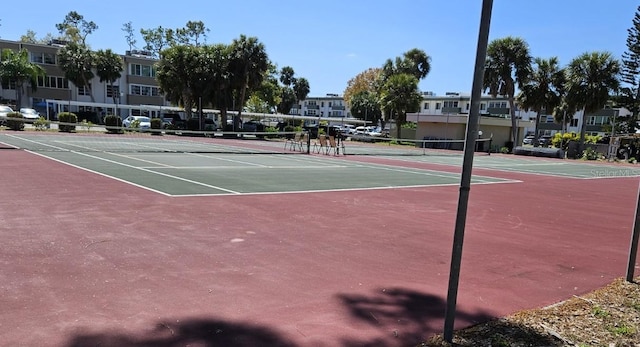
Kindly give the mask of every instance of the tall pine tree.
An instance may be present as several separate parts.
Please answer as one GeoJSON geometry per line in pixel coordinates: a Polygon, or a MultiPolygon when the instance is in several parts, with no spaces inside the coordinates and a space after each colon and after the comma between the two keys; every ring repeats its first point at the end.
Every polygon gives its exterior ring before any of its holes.
{"type": "Polygon", "coordinates": [[[626,41],[627,51],[622,54],[622,67],[620,76],[624,86],[622,87],[618,96],[618,103],[632,112],[632,116],[625,119],[618,119],[617,123],[621,125],[621,128],[627,128],[619,130],[633,133],[638,127],[638,118],[640,111],[640,6],[639,6],[632,21],[633,25],[628,30],[628,36],[626,41]]]}

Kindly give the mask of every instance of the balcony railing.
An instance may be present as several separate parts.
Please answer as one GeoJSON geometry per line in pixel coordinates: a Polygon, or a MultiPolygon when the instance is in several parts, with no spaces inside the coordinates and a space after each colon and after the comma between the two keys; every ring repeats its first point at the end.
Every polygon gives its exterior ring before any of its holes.
{"type": "Polygon", "coordinates": [[[461,108],[459,107],[443,107],[442,109],[442,113],[445,114],[460,114],[461,112],[461,108]]]}
{"type": "Polygon", "coordinates": [[[487,112],[492,116],[498,116],[503,115],[507,116],[510,115],[510,109],[508,108],[487,108],[487,112]]]}

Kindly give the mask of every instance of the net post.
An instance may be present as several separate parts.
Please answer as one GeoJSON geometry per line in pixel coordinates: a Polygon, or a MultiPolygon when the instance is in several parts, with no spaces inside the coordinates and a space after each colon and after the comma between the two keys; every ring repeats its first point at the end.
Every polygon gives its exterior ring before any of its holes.
{"type": "Polygon", "coordinates": [[[311,139],[311,135],[309,131],[305,132],[307,133],[306,140],[307,138],[307,144],[306,142],[307,147],[306,154],[310,154],[311,139]]]}

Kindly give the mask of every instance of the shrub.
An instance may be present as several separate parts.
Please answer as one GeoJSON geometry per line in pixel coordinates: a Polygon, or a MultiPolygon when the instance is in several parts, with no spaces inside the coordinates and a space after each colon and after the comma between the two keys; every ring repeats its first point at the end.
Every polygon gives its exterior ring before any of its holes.
{"type": "Polygon", "coordinates": [[[94,124],[92,122],[88,121],[85,119],[83,119],[79,124],[82,130],[89,132],[94,124]]]}
{"type": "Polygon", "coordinates": [[[417,123],[411,122],[406,122],[401,125],[401,128],[406,129],[417,129],[417,123]]]}
{"type": "Polygon", "coordinates": [[[139,119],[135,119],[129,123],[129,125],[128,129],[131,131],[137,131],[134,129],[136,129],[140,128],[140,124],[141,122],[139,119]]]}
{"type": "Polygon", "coordinates": [[[162,129],[162,125],[163,125],[162,119],[158,118],[152,118],[150,122],[150,125],[151,129],[162,129]]]}
{"type": "Polygon", "coordinates": [[[277,134],[278,130],[276,127],[270,126],[265,128],[265,132],[267,133],[266,138],[273,138],[277,137],[276,132],[277,134]]]}
{"type": "Polygon", "coordinates": [[[151,133],[153,135],[162,135],[161,128],[162,130],[163,122],[161,118],[152,118],[150,122],[150,128],[154,130],[156,130],[151,133]]]}
{"type": "Polygon", "coordinates": [[[64,132],[71,132],[75,131],[77,121],[77,117],[74,113],[68,112],[63,112],[58,114],[58,119],[61,124],[59,124],[59,131],[64,132]],[[62,124],[65,123],[67,124],[62,124]]]}
{"type": "Polygon", "coordinates": [[[37,131],[42,131],[48,128],[49,128],[50,122],[43,117],[39,117],[39,119],[33,122],[34,126],[37,131]]]}
{"type": "Polygon", "coordinates": [[[500,148],[500,153],[505,154],[506,154],[510,153],[510,149],[508,147],[504,146],[500,148]]]}
{"type": "Polygon", "coordinates": [[[24,130],[24,125],[23,116],[21,113],[17,112],[12,112],[7,114],[7,120],[6,124],[9,129],[18,131],[20,130],[24,130]]]}
{"type": "Polygon", "coordinates": [[[597,160],[601,158],[601,157],[600,153],[596,152],[593,148],[589,147],[585,149],[582,154],[582,159],[585,160],[597,160]]]}
{"type": "MultiPolygon", "coordinates": [[[[579,142],[580,138],[579,134],[572,132],[567,133],[556,133],[552,139],[552,145],[557,148],[562,148],[563,150],[567,150],[568,145],[570,141],[574,141],[579,142]]],[[[602,136],[585,135],[585,143],[590,144],[594,144],[601,140],[602,136]]]]}
{"type": "Polygon", "coordinates": [[[104,119],[105,125],[108,133],[114,133],[119,134],[123,133],[122,126],[123,125],[122,120],[119,116],[113,115],[107,115],[104,119]]]}

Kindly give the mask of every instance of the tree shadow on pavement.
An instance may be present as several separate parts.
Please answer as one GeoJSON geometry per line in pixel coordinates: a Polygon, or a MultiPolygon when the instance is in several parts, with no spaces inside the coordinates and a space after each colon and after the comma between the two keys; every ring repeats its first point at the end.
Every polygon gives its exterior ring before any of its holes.
{"type": "Polygon", "coordinates": [[[241,323],[232,323],[211,319],[194,319],[171,323],[161,322],[150,332],[142,336],[135,336],[119,333],[79,334],[72,338],[66,346],[71,347],[87,347],[91,346],[112,347],[162,347],[195,346],[226,346],[245,347],[264,346],[287,347],[295,347],[295,344],[285,341],[277,332],[264,327],[241,323]]]}
{"type": "MultiPolygon", "coordinates": [[[[342,341],[344,347],[367,346],[387,347],[394,346],[416,346],[434,334],[442,332],[446,303],[441,297],[401,288],[379,289],[374,295],[369,296],[350,294],[342,294],[338,296],[341,301],[349,310],[352,316],[377,328],[380,332],[379,337],[369,341],[354,340],[348,339],[342,341]]],[[[469,325],[489,320],[494,317],[485,312],[470,313],[457,311],[456,316],[456,322],[464,322],[469,325]]]]}

